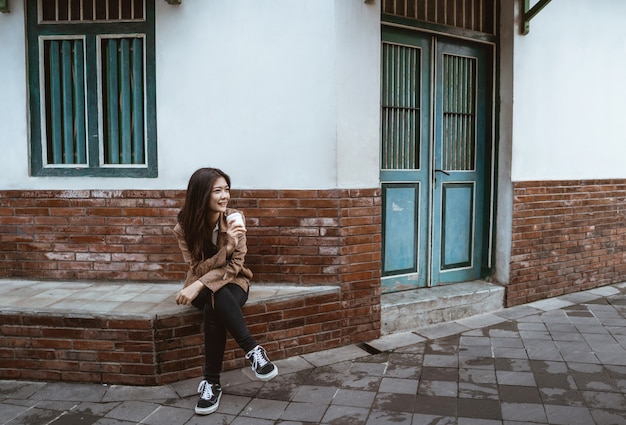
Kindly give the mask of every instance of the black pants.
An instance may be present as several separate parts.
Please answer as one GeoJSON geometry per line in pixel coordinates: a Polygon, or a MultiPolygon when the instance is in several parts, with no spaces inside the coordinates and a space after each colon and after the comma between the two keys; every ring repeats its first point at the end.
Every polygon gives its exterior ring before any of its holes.
{"type": "Polygon", "coordinates": [[[222,365],[226,342],[226,330],[230,333],[243,351],[247,353],[256,347],[257,343],[249,332],[241,310],[248,298],[248,294],[238,284],[230,283],[214,293],[212,305],[209,289],[205,288],[197,298],[203,301],[203,306],[195,304],[198,308],[203,308],[204,317],[205,349],[205,379],[211,383],[220,384],[220,374],[222,370],[222,365]]]}

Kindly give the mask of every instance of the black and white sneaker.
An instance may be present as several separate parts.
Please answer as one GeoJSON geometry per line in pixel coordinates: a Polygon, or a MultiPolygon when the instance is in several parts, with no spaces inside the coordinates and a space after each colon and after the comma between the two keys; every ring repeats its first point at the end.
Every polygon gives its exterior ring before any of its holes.
{"type": "Polygon", "coordinates": [[[265,349],[258,344],[255,348],[246,354],[245,358],[251,362],[251,367],[258,379],[265,381],[269,380],[278,375],[278,367],[272,363],[267,356],[265,349]]]}
{"type": "Polygon", "coordinates": [[[207,415],[217,410],[222,393],[221,386],[212,384],[205,380],[203,380],[198,387],[198,391],[200,394],[200,398],[195,408],[195,413],[201,415],[207,415]]]}

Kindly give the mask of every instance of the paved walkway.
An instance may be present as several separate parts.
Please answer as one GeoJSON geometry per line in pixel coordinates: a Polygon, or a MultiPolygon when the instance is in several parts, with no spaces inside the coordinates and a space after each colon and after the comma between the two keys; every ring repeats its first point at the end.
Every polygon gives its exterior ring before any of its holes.
{"type": "Polygon", "coordinates": [[[387,336],[363,346],[350,346],[278,361],[280,373],[274,380],[264,383],[253,380],[249,368],[228,372],[223,375],[224,394],[217,412],[208,416],[196,416],[192,410],[197,400],[196,390],[199,380],[187,381],[160,387],[138,387],[61,383],[0,381],[0,424],[63,425],[163,424],[282,425],[328,424],[333,425],[410,425],[433,424],[483,425],[552,424],[626,424],[626,287],[625,283],[542,301],[401,334],[387,336]]]}

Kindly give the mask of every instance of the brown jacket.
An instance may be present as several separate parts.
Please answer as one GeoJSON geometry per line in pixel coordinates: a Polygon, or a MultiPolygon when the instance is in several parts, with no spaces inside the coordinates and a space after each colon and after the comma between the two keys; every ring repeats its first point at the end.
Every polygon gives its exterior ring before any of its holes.
{"type": "Polygon", "coordinates": [[[186,243],[182,226],[178,222],[173,230],[186,263],[189,267],[183,287],[186,287],[195,281],[200,280],[206,287],[215,292],[230,282],[237,284],[247,292],[249,287],[249,281],[254,275],[244,264],[247,247],[247,240],[245,234],[240,237],[236,246],[233,239],[229,238],[226,232],[227,228],[226,216],[238,210],[228,209],[221,215],[218,221],[219,230],[217,240],[217,253],[210,258],[199,261],[193,259],[186,243]]]}

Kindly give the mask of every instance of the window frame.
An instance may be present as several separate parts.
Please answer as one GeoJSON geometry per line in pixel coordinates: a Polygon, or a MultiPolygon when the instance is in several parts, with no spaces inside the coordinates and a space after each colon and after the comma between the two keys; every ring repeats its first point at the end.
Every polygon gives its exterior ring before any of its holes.
{"type": "Polygon", "coordinates": [[[140,21],[88,21],[63,23],[51,22],[40,23],[39,0],[27,0],[26,7],[27,29],[27,54],[29,97],[30,159],[30,175],[35,176],[47,176],[70,177],[81,176],[104,177],[124,177],[153,178],[158,176],[156,125],[155,5],[153,0],[146,0],[145,9],[145,19],[140,21]],[[140,35],[144,40],[144,91],[143,117],[144,121],[144,164],[106,164],[104,160],[104,143],[102,130],[103,120],[102,79],[103,65],[100,60],[100,40],[112,37],[131,37],[140,35]],[[85,111],[86,153],[87,164],[48,164],[45,133],[47,105],[43,103],[45,94],[43,41],[51,39],[84,39],[85,111]]]}

